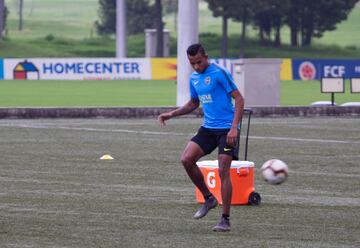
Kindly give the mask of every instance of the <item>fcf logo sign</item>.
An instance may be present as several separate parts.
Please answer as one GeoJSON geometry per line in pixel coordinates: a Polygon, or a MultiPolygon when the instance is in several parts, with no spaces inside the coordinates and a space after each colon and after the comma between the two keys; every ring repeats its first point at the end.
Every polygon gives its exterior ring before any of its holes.
{"type": "Polygon", "coordinates": [[[345,66],[341,66],[333,65],[335,66],[325,65],[324,68],[324,76],[327,77],[344,77],[346,70],[345,66]]]}
{"type": "Polygon", "coordinates": [[[206,177],[206,180],[207,184],[209,187],[210,188],[214,189],[216,187],[215,172],[209,172],[206,177]]]}

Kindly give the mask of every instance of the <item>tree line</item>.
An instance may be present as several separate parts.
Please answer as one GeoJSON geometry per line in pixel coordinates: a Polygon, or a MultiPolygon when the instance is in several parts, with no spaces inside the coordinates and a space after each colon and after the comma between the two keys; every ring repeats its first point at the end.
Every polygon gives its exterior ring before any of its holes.
{"type": "MultiPolygon", "coordinates": [[[[246,35],[246,28],[249,24],[256,29],[261,43],[269,45],[278,46],[282,45],[281,36],[281,31],[284,26],[288,27],[290,31],[290,44],[294,47],[303,47],[310,46],[314,38],[319,38],[323,36],[324,32],[336,29],[336,25],[342,21],[347,19],[348,15],[359,0],[253,0],[205,0],[214,17],[219,17],[222,21],[222,56],[227,57],[227,38],[228,22],[230,19],[236,22],[241,22],[240,56],[243,57],[244,46],[246,35]]],[[[128,22],[128,28],[129,34],[144,32],[144,28],[153,28],[160,25],[153,20],[159,20],[158,15],[162,15],[162,11],[157,9],[160,7],[156,3],[162,2],[162,6],[166,6],[166,12],[176,11],[177,0],[157,0],[155,4],[150,4],[150,0],[127,0],[128,22]]],[[[100,6],[100,21],[96,24],[100,34],[111,33],[115,33],[115,14],[114,10],[115,4],[115,0],[99,0],[100,6]]]]}
{"type": "Polygon", "coordinates": [[[229,19],[242,23],[241,38],[240,48],[243,50],[246,33],[246,25],[251,25],[258,30],[258,35],[261,43],[277,46],[281,46],[281,31],[283,26],[288,26],[290,33],[290,45],[294,47],[303,46],[301,47],[310,46],[313,38],[321,38],[325,31],[335,30],[338,23],[347,19],[348,15],[358,1],[358,0],[257,0],[204,0],[208,3],[209,8],[212,12],[214,17],[221,17],[223,25],[222,46],[222,55],[226,58],[227,42],[227,23],[229,19]]]}
{"type": "MultiPolygon", "coordinates": [[[[292,47],[306,46],[310,46],[314,38],[319,38],[327,31],[335,30],[337,24],[346,19],[351,11],[359,0],[205,0],[214,17],[219,17],[222,21],[222,56],[226,58],[227,54],[228,21],[231,20],[242,23],[240,33],[240,57],[243,57],[246,37],[246,28],[249,24],[256,29],[261,43],[268,45],[279,46],[282,44],[281,37],[281,31],[283,27],[288,27],[290,31],[290,43],[292,47]]],[[[162,21],[163,14],[177,12],[177,5],[179,0],[125,0],[126,4],[127,26],[128,35],[139,33],[143,33],[145,28],[155,28],[161,31],[164,25],[162,21]]],[[[99,0],[99,20],[95,24],[97,31],[100,35],[105,35],[114,34],[116,29],[116,0],[99,0]]],[[[0,0],[0,39],[6,26],[6,17],[8,13],[3,0],[0,0]]],[[[21,30],[22,22],[22,16],[23,0],[19,0],[19,30],[21,30]]],[[[156,32],[161,36],[162,32],[156,32]]]]}
{"type": "MultiPolygon", "coordinates": [[[[127,26],[127,30],[129,35],[140,33],[143,33],[146,28],[155,28],[159,19],[162,19],[162,15],[165,14],[177,11],[177,0],[158,0],[154,1],[146,0],[125,0],[126,6],[127,26]]],[[[99,0],[99,20],[95,22],[95,24],[97,31],[100,35],[105,35],[114,34],[116,29],[115,24],[116,26],[116,0],[99,0]]]]}

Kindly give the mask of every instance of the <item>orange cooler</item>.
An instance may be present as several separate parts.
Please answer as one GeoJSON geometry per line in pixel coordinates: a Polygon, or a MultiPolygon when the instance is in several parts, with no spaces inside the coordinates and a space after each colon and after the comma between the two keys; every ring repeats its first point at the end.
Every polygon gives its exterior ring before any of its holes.
{"type": "MultiPolygon", "coordinates": [[[[259,194],[255,192],[254,183],[254,163],[249,161],[232,161],[230,172],[231,176],[232,186],[232,196],[231,205],[243,205],[247,204],[256,205],[260,204],[261,199],[259,194]]],[[[201,171],[204,177],[206,184],[210,191],[217,199],[220,204],[222,204],[221,191],[221,182],[218,171],[218,160],[211,160],[205,161],[196,162],[201,171]]],[[[204,198],[201,192],[196,188],[196,201],[199,203],[204,203],[204,198]]]]}

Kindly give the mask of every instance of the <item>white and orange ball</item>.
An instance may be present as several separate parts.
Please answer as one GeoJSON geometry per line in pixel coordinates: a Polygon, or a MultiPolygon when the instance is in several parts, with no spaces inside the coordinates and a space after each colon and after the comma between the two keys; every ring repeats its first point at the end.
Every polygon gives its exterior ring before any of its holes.
{"type": "Polygon", "coordinates": [[[288,176],[288,167],[286,163],[281,160],[277,159],[272,159],[267,161],[262,165],[261,170],[261,174],[263,179],[270,184],[275,185],[281,184],[281,183],[285,182],[288,176]]]}

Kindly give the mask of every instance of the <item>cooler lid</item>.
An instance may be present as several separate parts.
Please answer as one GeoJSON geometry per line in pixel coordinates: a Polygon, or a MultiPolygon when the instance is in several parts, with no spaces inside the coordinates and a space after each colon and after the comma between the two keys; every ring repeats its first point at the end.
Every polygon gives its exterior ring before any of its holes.
{"type": "MultiPolygon", "coordinates": [[[[254,167],[254,163],[250,161],[240,161],[234,160],[236,161],[232,161],[231,168],[239,168],[254,167]]],[[[198,167],[205,167],[214,168],[218,168],[218,160],[206,160],[202,161],[198,161],[197,164],[198,167]]]]}

